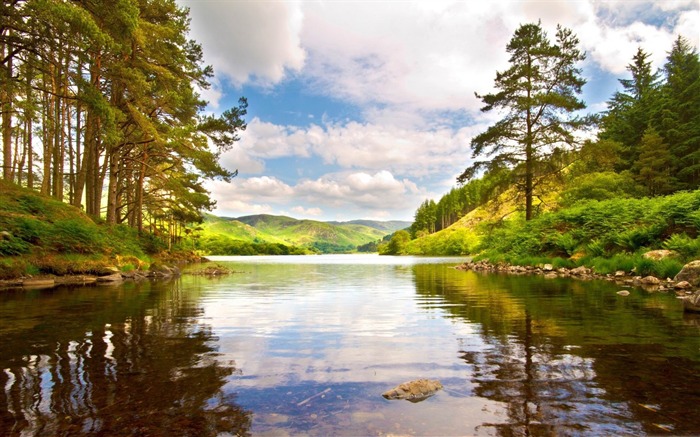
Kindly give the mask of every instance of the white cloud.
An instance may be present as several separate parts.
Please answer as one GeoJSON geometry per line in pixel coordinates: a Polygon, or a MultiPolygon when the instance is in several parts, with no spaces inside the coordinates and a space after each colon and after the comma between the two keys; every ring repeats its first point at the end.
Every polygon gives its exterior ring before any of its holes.
{"type": "Polygon", "coordinates": [[[345,218],[358,218],[354,214],[359,214],[363,217],[389,217],[399,213],[402,218],[411,217],[414,209],[426,196],[425,192],[409,179],[396,179],[389,171],[384,170],[373,173],[363,172],[349,172],[328,174],[316,179],[303,179],[292,187],[274,178],[265,176],[246,179],[239,179],[229,183],[219,181],[209,182],[207,187],[218,200],[216,214],[227,216],[237,216],[285,210],[290,203],[296,203],[291,209],[295,216],[325,217],[329,219],[336,211],[343,210],[345,218]]]}
{"type": "Polygon", "coordinates": [[[266,86],[274,85],[283,79],[288,71],[298,71],[304,66],[305,52],[300,43],[299,34],[302,28],[303,16],[298,2],[284,1],[275,2],[259,1],[226,1],[178,0],[182,4],[190,8],[191,30],[194,38],[203,45],[207,62],[213,64],[216,72],[226,77],[236,85],[240,85],[250,81],[266,86]]]}
{"type": "Polygon", "coordinates": [[[414,177],[422,177],[437,173],[451,173],[469,164],[469,139],[485,125],[470,126],[456,131],[446,128],[425,130],[370,123],[351,122],[344,124],[311,125],[305,128],[276,125],[253,119],[241,140],[233,149],[222,156],[222,161],[227,168],[239,168],[242,174],[261,173],[265,168],[264,159],[291,157],[302,158],[321,157],[326,164],[339,166],[348,169],[389,170],[396,174],[414,177]]]}
{"type": "Polygon", "coordinates": [[[301,206],[297,206],[290,209],[295,215],[295,217],[308,217],[306,216],[318,217],[322,215],[323,211],[317,207],[305,208],[301,206]]]}

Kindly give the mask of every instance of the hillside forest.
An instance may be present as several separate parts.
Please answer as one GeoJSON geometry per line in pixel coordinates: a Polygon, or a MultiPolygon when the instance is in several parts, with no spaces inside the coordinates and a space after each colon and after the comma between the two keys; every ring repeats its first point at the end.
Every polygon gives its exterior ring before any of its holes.
{"type": "MultiPolygon", "coordinates": [[[[569,30],[560,27],[553,43],[536,23],[519,27],[508,46],[510,69],[496,74],[496,93],[478,97],[484,102],[483,112],[495,110],[504,117],[470,142],[474,157],[488,158],[474,163],[457,179],[461,183],[437,201],[427,200],[417,208],[411,229],[393,236],[391,246],[384,246],[384,253],[439,254],[484,254],[492,260],[502,259],[528,264],[543,258],[559,258],[562,264],[616,258],[628,262],[645,249],[675,249],[680,259],[700,256],[700,190],[700,63],[697,51],[683,37],[678,37],[669,50],[662,70],[653,71],[649,53],[640,47],[627,66],[630,78],[619,79],[620,89],[609,98],[606,112],[584,115],[585,103],[577,98],[585,82],[576,64],[586,58],[577,48],[578,41],[569,30]]],[[[675,269],[681,261],[669,261],[675,269]]]]}
{"type": "Polygon", "coordinates": [[[203,63],[201,46],[188,38],[189,24],[188,11],[173,0],[104,1],[76,2],[29,0],[13,0],[0,2],[0,92],[2,151],[2,178],[7,183],[13,183],[82,209],[92,218],[112,226],[120,224],[156,236],[168,246],[178,239],[187,224],[202,220],[202,211],[212,209],[214,202],[202,185],[204,180],[214,178],[231,179],[235,173],[221,167],[218,160],[220,154],[232,147],[245,127],[246,100],[241,98],[237,107],[230,108],[217,117],[203,113],[206,103],[199,93],[208,87],[214,71],[203,63]]]}

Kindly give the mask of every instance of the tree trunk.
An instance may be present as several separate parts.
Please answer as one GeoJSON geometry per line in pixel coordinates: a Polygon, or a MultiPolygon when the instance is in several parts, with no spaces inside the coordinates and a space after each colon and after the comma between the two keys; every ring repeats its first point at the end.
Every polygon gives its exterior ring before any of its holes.
{"type": "Polygon", "coordinates": [[[108,151],[106,159],[109,161],[109,171],[106,220],[109,225],[117,225],[117,199],[120,159],[118,151],[119,150],[118,146],[112,146],[108,147],[108,151]]]}
{"type": "MultiPolygon", "coordinates": [[[[3,156],[3,179],[10,182],[13,178],[12,157],[12,102],[13,98],[12,81],[12,58],[10,57],[4,66],[5,70],[2,75],[4,83],[2,89],[2,94],[0,95],[2,120],[3,156]]],[[[0,50],[0,54],[4,55],[6,49],[9,54],[12,50],[12,46],[8,45],[0,50]]]]}

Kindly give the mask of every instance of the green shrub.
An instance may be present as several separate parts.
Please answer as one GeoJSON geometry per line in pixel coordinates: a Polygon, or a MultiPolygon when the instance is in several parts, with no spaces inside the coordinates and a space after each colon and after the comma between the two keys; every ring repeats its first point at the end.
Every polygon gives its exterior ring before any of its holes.
{"type": "Polygon", "coordinates": [[[693,239],[684,233],[682,234],[674,234],[664,241],[662,245],[665,249],[673,250],[679,253],[683,258],[688,259],[700,255],[700,238],[693,239]]]}
{"type": "Polygon", "coordinates": [[[674,278],[683,267],[683,263],[676,259],[669,258],[665,258],[655,262],[654,271],[654,275],[660,278],[674,278]]]}
{"type": "Polygon", "coordinates": [[[31,245],[22,239],[12,237],[0,240],[0,256],[12,256],[25,254],[30,252],[31,248],[31,245]]]}
{"type": "Polygon", "coordinates": [[[65,219],[54,222],[54,229],[51,243],[53,248],[59,252],[68,253],[79,253],[84,254],[97,253],[104,250],[103,237],[98,227],[91,222],[86,220],[72,219],[65,219]]]}
{"type": "Polygon", "coordinates": [[[587,255],[594,257],[599,257],[604,256],[606,252],[605,248],[605,244],[599,239],[594,239],[587,244],[585,250],[587,255]]]}

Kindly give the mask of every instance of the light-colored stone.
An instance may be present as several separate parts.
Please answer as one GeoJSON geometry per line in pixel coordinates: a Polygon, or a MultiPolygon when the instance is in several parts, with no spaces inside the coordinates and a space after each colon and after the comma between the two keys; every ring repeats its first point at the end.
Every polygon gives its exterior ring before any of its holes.
{"type": "Polygon", "coordinates": [[[52,278],[39,278],[37,279],[26,279],[22,281],[22,286],[25,288],[37,289],[46,288],[51,288],[55,286],[55,280],[52,278]]]}
{"type": "Polygon", "coordinates": [[[685,281],[689,283],[693,286],[700,286],[700,260],[695,260],[685,265],[679,273],[675,276],[674,281],[678,282],[685,281]]]}
{"type": "Polygon", "coordinates": [[[689,282],[685,281],[683,281],[676,283],[674,286],[674,288],[679,289],[687,289],[692,287],[692,286],[689,282]]]}
{"type": "Polygon", "coordinates": [[[118,282],[123,281],[123,277],[122,277],[121,273],[116,273],[114,274],[105,276],[101,276],[97,278],[97,282],[118,282]]]}
{"type": "Polygon", "coordinates": [[[443,388],[442,384],[437,380],[420,379],[404,383],[382,394],[383,397],[387,399],[404,399],[415,402],[421,401],[430,396],[431,396],[443,388]]]}
{"type": "Polygon", "coordinates": [[[700,312],[700,291],[688,296],[680,298],[683,300],[684,310],[688,312],[700,312]]]}
{"type": "Polygon", "coordinates": [[[657,278],[652,276],[646,276],[640,280],[641,283],[647,285],[658,285],[662,282],[657,278]]]}
{"type": "Polygon", "coordinates": [[[648,259],[655,260],[659,260],[671,257],[675,257],[678,256],[678,253],[672,250],[667,250],[655,250],[647,252],[643,255],[643,258],[648,259]]]}
{"type": "Polygon", "coordinates": [[[629,296],[630,294],[630,292],[626,290],[621,290],[617,292],[618,295],[623,296],[629,296]]]}
{"type": "Polygon", "coordinates": [[[571,270],[571,274],[574,275],[579,276],[590,275],[592,270],[584,266],[580,266],[575,268],[571,270]]]}

